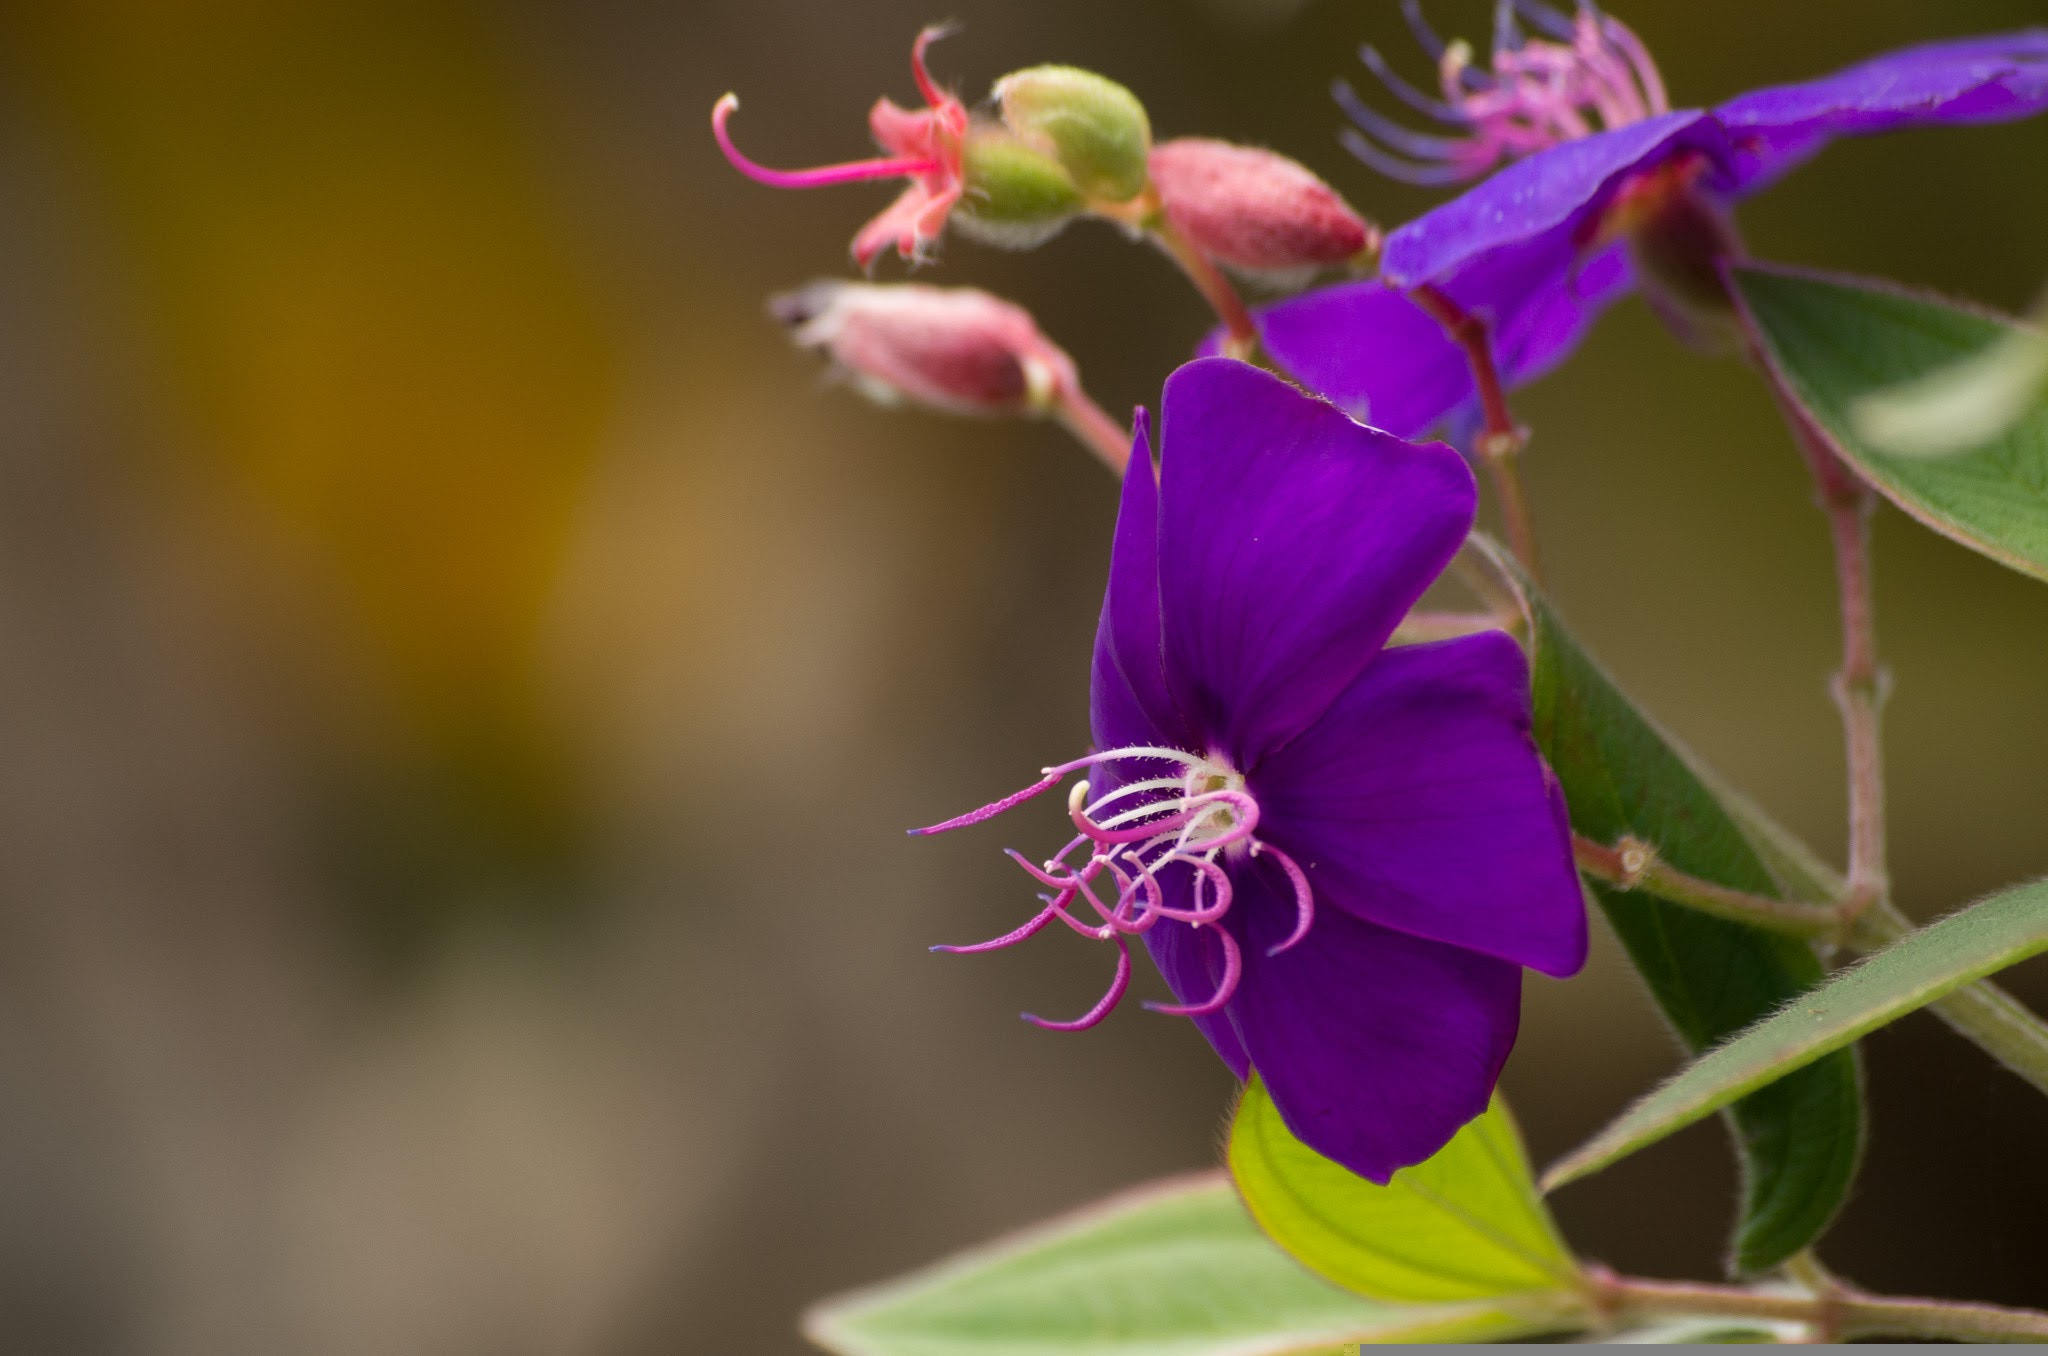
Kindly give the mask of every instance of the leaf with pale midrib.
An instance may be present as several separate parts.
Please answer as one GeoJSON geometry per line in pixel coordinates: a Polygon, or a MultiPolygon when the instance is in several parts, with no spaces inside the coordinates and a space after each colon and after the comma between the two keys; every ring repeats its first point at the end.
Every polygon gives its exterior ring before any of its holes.
{"type": "Polygon", "coordinates": [[[2021,572],[2048,580],[2048,392],[2037,393],[1997,436],[1964,453],[1930,457],[1882,452],[1861,435],[1856,413],[1866,399],[1974,356],[2024,330],[2020,322],[1888,284],[1750,264],[1730,272],[1746,318],[1779,380],[1843,458],[1902,510],[1943,534],[2021,572]]]}
{"type": "Polygon", "coordinates": [[[978,1248],[883,1286],[826,1301],[805,1317],[805,1334],[830,1352],[859,1356],[1338,1356],[1356,1343],[1493,1341],[1543,1330],[1545,1326],[1482,1303],[1395,1306],[1354,1295],[1310,1273],[1262,1234],[1222,1174],[1208,1173],[1138,1188],[1071,1215],[978,1248]]]}
{"type": "Polygon", "coordinates": [[[1995,895],[1914,932],[1810,992],[1695,1061],[1549,1170],[1545,1184],[1555,1186],[1588,1175],[1689,1125],[1752,1090],[1785,1078],[1870,1032],[1981,977],[2048,950],[2048,882],[2036,882],[1995,895]]]}

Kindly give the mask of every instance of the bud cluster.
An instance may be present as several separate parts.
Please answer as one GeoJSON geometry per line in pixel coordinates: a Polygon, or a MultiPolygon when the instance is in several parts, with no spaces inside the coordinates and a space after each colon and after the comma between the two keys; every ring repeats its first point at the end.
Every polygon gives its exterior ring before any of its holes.
{"type": "MultiPolygon", "coordinates": [[[[1164,248],[1225,320],[1233,351],[1249,352],[1257,343],[1251,318],[1220,268],[1286,285],[1328,267],[1370,264],[1380,233],[1307,167],[1270,151],[1203,137],[1155,142],[1148,112],[1131,90],[1095,72],[1056,63],[1023,68],[996,81],[988,105],[974,111],[931,78],[925,51],[944,31],[927,28],[913,46],[911,67],[925,106],[911,110],[882,97],[869,112],[869,127],[883,157],[789,172],[759,166],[735,148],[727,128],[738,101],[728,94],[713,111],[714,134],[729,161],[749,177],[775,187],[810,188],[871,179],[908,180],[897,199],[855,235],[853,257],[867,271],[890,247],[911,264],[927,262],[947,225],[982,243],[1015,249],[1034,248],[1083,215],[1105,219],[1164,248]]],[[[819,283],[776,299],[772,308],[803,346],[823,350],[856,386],[873,396],[962,414],[1057,416],[1116,467],[1128,456],[1128,439],[1083,395],[1070,358],[1040,332],[1026,311],[978,290],[819,283]]]]}

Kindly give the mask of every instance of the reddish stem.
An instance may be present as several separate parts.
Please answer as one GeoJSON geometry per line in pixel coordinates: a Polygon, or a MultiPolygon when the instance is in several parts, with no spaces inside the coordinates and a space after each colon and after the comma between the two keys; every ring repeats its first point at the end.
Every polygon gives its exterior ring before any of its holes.
{"type": "Polygon", "coordinates": [[[1518,458],[1527,441],[1527,433],[1514,421],[1494,357],[1488,325],[1435,285],[1425,283],[1410,290],[1408,295],[1464,351],[1481,408],[1483,426],[1476,450],[1489,472],[1512,551],[1532,576],[1541,578],[1533,520],[1519,476],[1518,458]]]}

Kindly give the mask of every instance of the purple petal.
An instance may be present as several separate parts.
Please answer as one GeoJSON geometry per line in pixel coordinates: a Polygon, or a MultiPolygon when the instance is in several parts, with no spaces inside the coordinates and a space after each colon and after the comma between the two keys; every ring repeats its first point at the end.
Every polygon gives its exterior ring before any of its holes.
{"type": "Polygon", "coordinates": [[[1476,491],[1470,470],[1454,451],[1439,444],[1413,445],[1360,425],[1267,372],[1231,359],[1206,359],[1183,366],[1167,382],[1164,404],[1159,575],[1169,677],[1180,705],[1210,747],[1242,770],[1313,722],[1373,656],[1461,544],[1474,518],[1476,491]]]}
{"type": "Polygon", "coordinates": [[[2048,30],[2038,30],[1928,44],[1889,53],[1820,79],[1749,92],[1718,108],[1716,118],[1728,131],[1734,152],[1728,170],[1731,187],[1741,192],[1763,186],[1813,154],[1834,136],[1863,134],[1928,123],[1979,123],[2021,118],[2048,109],[2048,30]]]}
{"type": "Polygon", "coordinates": [[[1511,961],[1560,978],[1577,972],[1587,956],[1587,925],[1563,796],[1532,741],[1528,665],[1517,642],[1499,631],[1444,642],[1391,649],[1374,659],[1322,719],[1262,763],[1249,784],[1261,808],[1260,836],[1294,857],[1307,872],[1322,917],[1340,910],[1379,925],[1511,961]]]}
{"type": "MultiPolygon", "coordinates": [[[[1144,936],[1147,948],[1161,974],[1182,1005],[1200,1004],[1214,996],[1222,971],[1222,949],[1213,926],[1200,928],[1171,920],[1156,923],[1144,936]]],[[[1250,1060],[1226,1010],[1217,1014],[1190,1018],[1240,1081],[1249,1076],[1250,1060]]],[[[1184,868],[1169,874],[1163,885],[1182,896],[1172,902],[1184,907],[1188,878],[1184,868]]]]}
{"type": "Polygon", "coordinates": [[[1587,214],[1597,211],[1623,177],[1684,147],[1706,150],[1720,158],[1725,147],[1718,125],[1705,113],[1684,110],[1564,143],[1516,162],[1457,198],[1389,234],[1384,247],[1381,276],[1400,288],[1449,277],[1481,253],[1558,230],[1572,231],[1587,214]]]}
{"type": "MultiPolygon", "coordinates": [[[[1098,749],[1148,744],[1186,745],[1190,736],[1173,705],[1165,678],[1158,570],[1158,501],[1149,436],[1149,421],[1140,410],[1134,431],[1132,456],[1125,477],[1113,542],[1109,576],[1095,642],[1091,696],[1091,729],[1098,749]]],[[[1105,791],[1111,783],[1099,777],[1105,791]]]]}
{"type": "MultiPolygon", "coordinates": [[[[1373,281],[1334,286],[1267,308],[1258,316],[1266,352],[1301,382],[1361,420],[1406,439],[1421,435],[1473,400],[1473,385],[1466,357],[1433,320],[1399,292],[1373,281]]],[[[1563,361],[1601,311],[1633,286],[1624,246],[1613,245],[1581,264],[1568,231],[1559,231],[1477,258],[1442,286],[1467,310],[1486,318],[1493,330],[1496,363],[1510,385],[1531,380],[1563,361]]]]}
{"type": "Polygon", "coordinates": [[[1227,919],[1243,946],[1245,971],[1228,1010],[1246,1049],[1288,1127],[1304,1143],[1372,1181],[1385,1183],[1394,1171],[1432,1156],[1465,1123],[1482,1113],[1518,1030],[1521,969],[1513,964],[1376,926],[1332,909],[1320,914],[1304,942],[1276,957],[1265,953],[1293,927],[1291,893],[1274,866],[1248,862],[1232,872],[1239,894],[1227,919]]]}
{"type": "Polygon", "coordinates": [[[1412,437],[1433,427],[1444,415],[1473,398],[1473,385],[1465,357],[1437,323],[1400,293],[1374,281],[1338,284],[1265,309],[1258,317],[1263,346],[1276,362],[1310,389],[1335,403],[1355,418],[1400,437],[1412,437]]]}

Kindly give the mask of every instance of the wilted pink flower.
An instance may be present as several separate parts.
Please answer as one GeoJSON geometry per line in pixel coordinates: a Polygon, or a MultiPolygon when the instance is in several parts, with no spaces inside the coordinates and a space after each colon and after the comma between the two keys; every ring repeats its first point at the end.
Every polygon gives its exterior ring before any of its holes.
{"type": "Polygon", "coordinates": [[[884,403],[907,401],[962,415],[1007,416],[1052,413],[1080,389],[1073,360],[1039,330],[1029,312],[978,289],[905,284],[878,285],[827,280],[772,299],[771,312],[791,329],[799,345],[824,350],[863,392],[884,403]]]}
{"type": "Polygon", "coordinates": [[[1195,247],[1219,263],[1248,273],[1291,273],[1347,262],[1378,246],[1379,232],[1330,187],[1300,163],[1273,152],[1214,139],[1189,137],[1160,143],[1148,159],[1152,182],[1168,222],[1195,247]]]}
{"type": "Polygon", "coordinates": [[[907,178],[911,184],[888,208],[867,223],[855,237],[851,253],[863,269],[869,269],[882,251],[893,244],[903,259],[922,262],[942,232],[951,211],[960,200],[964,187],[963,147],[970,120],[962,101],[935,85],[924,57],[929,44],[946,33],[942,27],[928,27],[914,40],[912,70],[927,107],[909,111],[883,96],[870,110],[869,123],[874,139],[889,156],[797,171],[779,171],[760,166],[739,152],[730,139],[726,124],[739,103],[735,95],[727,94],[713,107],[713,133],[730,164],[758,182],[781,188],[825,187],[868,179],[907,178]]]}

